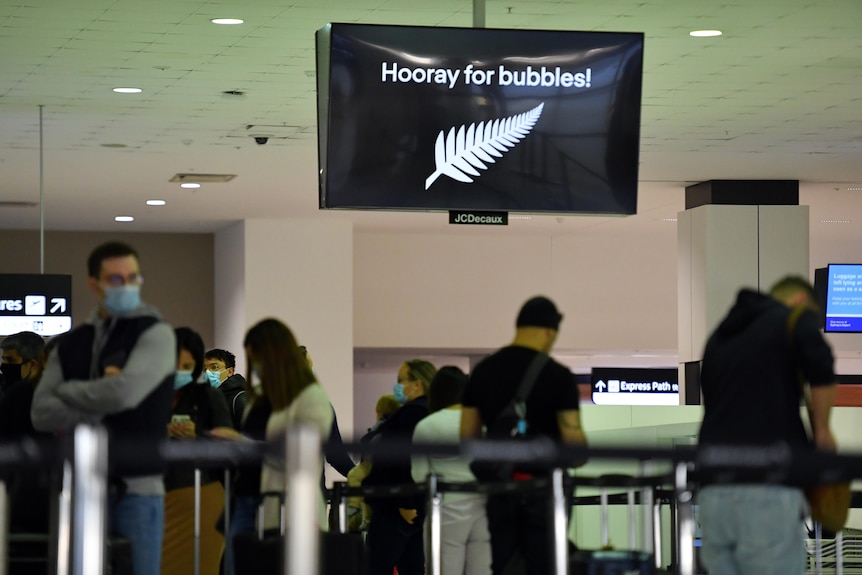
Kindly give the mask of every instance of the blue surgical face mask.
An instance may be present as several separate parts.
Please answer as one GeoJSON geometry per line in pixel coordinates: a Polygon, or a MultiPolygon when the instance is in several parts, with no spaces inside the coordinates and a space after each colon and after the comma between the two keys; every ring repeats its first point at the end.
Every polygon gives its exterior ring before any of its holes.
{"type": "Polygon", "coordinates": [[[112,315],[121,316],[126,314],[136,309],[141,304],[140,293],[140,285],[127,285],[118,286],[104,286],[105,297],[102,303],[103,307],[112,315]]]}
{"type": "Polygon", "coordinates": [[[185,370],[179,370],[175,372],[174,385],[174,389],[177,390],[182,388],[189,384],[193,382],[192,372],[185,370]]]}
{"type": "Polygon", "coordinates": [[[393,387],[393,393],[397,402],[400,404],[405,404],[408,399],[404,392],[404,385],[400,383],[396,383],[393,387]]]}
{"type": "Polygon", "coordinates": [[[205,374],[208,381],[212,387],[217,388],[221,385],[220,371],[216,371],[206,370],[205,374]]]}

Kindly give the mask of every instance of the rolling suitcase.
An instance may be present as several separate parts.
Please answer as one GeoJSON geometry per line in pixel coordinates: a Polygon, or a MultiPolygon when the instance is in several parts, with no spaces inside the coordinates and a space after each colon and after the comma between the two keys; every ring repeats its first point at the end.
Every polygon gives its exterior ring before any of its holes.
{"type": "MultiPolygon", "coordinates": [[[[591,550],[578,549],[569,553],[569,575],[656,575],[654,557],[648,553],[636,550],[619,550],[611,548],[608,531],[608,485],[602,485],[600,490],[602,549],[591,550]]],[[[634,503],[634,489],[629,488],[627,496],[628,502],[628,514],[631,545],[634,545],[634,526],[635,522],[634,503]]],[[[620,478],[624,484],[625,477],[608,477],[609,484],[620,484],[620,478]]]]}
{"type": "MultiPolygon", "coordinates": [[[[277,575],[283,573],[284,553],[284,496],[280,493],[264,493],[258,512],[258,530],[254,532],[239,533],[233,539],[233,550],[235,565],[235,575],[277,575]],[[263,500],[270,497],[278,498],[281,509],[281,520],[279,528],[264,530],[262,518],[263,514],[263,500]]],[[[321,536],[319,552],[320,570],[321,575],[366,575],[366,561],[363,541],[358,534],[323,532],[321,536]]]]}

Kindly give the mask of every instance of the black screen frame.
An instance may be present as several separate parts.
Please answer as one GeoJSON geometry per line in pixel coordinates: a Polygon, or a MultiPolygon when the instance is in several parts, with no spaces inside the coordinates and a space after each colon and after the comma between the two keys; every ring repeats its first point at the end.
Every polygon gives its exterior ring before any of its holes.
{"type": "MultiPolygon", "coordinates": [[[[332,23],[317,31],[319,207],[325,209],[420,211],[482,210],[562,215],[633,215],[637,210],[644,34],[635,32],[597,32],[416,27],[332,23]],[[417,164],[433,161],[429,137],[423,131],[420,144],[386,155],[386,162],[400,154],[409,158],[390,161],[376,173],[362,163],[363,177],[354,178],[357,168],[342,158],[364,154],[373,156],[367,163],[374,166],[376,142],[361,151],[349,150],[353,155],[343,154],[344,131],[341,117],[365,118],[367,113],[346,113],[344,86],[365,95],[393,87],[368,86],[367,74],[344,80],[343,60],[363,57],[356,45],[372,44],[368,35],[397,36],[404,45],[412,41],[436,45],[492,46],[481,53],[489,70],[500,62],[519,61],[522,67],[541,61],[535,53],[526,58],[514,47],[531,44],[520,39],[539,38],[555,48],[535,48],[539,51],[564,51],[575,62],[570,69],[596,68],[592,88],[560,95],[563,88],[551,87],[553,108],[547,108],[532,132],[529,145],[515,146],[499,163],[479,172],[469,193],[460,194],[463,184],[443,178],[431,191],[402,185],[402,167],[416,182],[417,164]],[[587,112],[570,121],[570,109],[592,99],[602,101],[603,111],[616,104],[611,116],[597,120],[587,112]],[[579,53],[601,53],[601,46],[607,46],[626,83],[625,87],[608,78],[614,68],[603,60],[591,60],[579,53]],[[590,122],[605,123],[608,134],[619,134],[618,140],[595,138],[600,144],[589,141],[590,122]],[[583,158],[594,160],[587,152],[570,152],[578,146],[600,150],[592,153],[602,161],[584,162],[583,158]],[[342,40],[348,36],[353,45],[341,50],[342,40]],[[536,177],[543,170],[553,171],[553,177],[536,177]],[[350,184],[337,188],[343,177],[351,177],[350,184]],[[344,199],[350,193],[359,200],[344,199]]],[[[474,87],[475,97],[438,86],[428,98],[437,98],[442,103],[426,115],[420,108],[411,117],[412,125],[435,133],[499,118],[510,118],[536,109],[543,86],[511,88],[487,111],[479,103],[494,96],[474,87]],[[423,124],[427,115],[439,121],[432,129],[423,124]],[[452,101],[459,101],[459,106],[445,106],[452,101]],[[476,114],[462,113],[462,107],[476,114]]],[[[424,60],[447,63],[450,70],[460,70],[457,57],[439,47],[424,60]]],[[[420,49],[410,43],[410,50],[398,50],[396,45],[373,46],[375,50],[394,52],[393,61],[416,57],[420,49]]],[[[398,86],[406,94],[427,94],[419,86],[398,86]]],[[[372,114],[384,115],[390,110],[371,110],[372,114]]],[[[389,140],[398,138],[388,131],[389,140]]]]}

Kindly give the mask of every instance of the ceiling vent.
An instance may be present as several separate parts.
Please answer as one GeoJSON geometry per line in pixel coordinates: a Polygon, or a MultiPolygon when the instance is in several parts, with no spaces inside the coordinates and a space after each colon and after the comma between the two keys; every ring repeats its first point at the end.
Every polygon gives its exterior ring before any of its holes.
{"type": "Polygon", "coordinates": [[[206,183],[215,183],[228,182],[235,178],[236,174],[207,174],[185,173],[178,173],[169,180],[170,182],[185,183],[183,182],[206,183]]]}

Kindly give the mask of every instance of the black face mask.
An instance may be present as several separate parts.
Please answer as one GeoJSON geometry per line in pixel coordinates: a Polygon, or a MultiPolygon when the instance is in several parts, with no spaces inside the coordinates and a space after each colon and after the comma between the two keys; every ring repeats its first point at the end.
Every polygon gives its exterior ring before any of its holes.
{"type": "Polygon", "coordinates": [[[0,371],[4,376],[6,385],[10,385],[22,380],[22,364],[14,364],[4,363],[0,365],[0,371]]]}

